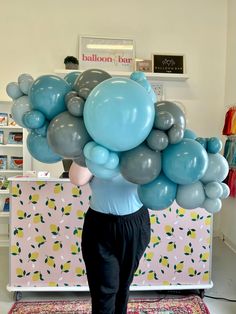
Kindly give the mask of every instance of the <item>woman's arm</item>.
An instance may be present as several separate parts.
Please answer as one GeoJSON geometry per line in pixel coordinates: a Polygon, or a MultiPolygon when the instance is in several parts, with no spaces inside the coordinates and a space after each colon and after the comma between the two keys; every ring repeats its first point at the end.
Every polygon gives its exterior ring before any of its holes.
{"type": "Polygon", "coordinates": [[[73,162],[69,170],[69,177],[71,182],[76,185],[80,185],[81,186],[86,184],[90,181],[93,176],[93,175],[89,170],[88,168],[80,166],[74,162],[73,162]]]}

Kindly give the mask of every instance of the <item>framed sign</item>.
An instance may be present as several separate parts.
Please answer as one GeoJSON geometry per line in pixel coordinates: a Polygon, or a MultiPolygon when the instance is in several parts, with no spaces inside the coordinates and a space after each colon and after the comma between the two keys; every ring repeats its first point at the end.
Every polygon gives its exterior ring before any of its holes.
{"type": "Polygon", "coordinates": [[[79,53],[79,59],[80,69],[84,70],[88,69],[95,68],[111,71],[127,71],[132,72],[134,69],[135,49],[134,44],[134,40],[129,39],[108,38],[104,37],[80,36],[79,53]]]}
{"type": "Polygon", "coordinates": [[[148,72],[152,72],[152,60],[139,60],[135,62],[135,70],[138,71],[148,72]]]}
{"type": "Polygon", "coordinates": [[[163,73],[184,74],[185,72],[185,64],[184,55],[179,55],[165,54],[167,55],[159,54],[152,54],[153,68],[153,72],[156,73],[163,73]]]}

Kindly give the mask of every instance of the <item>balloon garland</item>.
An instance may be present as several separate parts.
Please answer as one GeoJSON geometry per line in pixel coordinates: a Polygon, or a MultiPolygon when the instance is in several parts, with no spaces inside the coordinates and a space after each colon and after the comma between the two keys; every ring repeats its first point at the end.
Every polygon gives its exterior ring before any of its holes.
{"type": "Polygon", "coordinates": [[[121,173],[125,179],[138,185],[138,192],[141,202],[150,209],[161,210],[169,207],[175,199],[179,206],[188,209],[202,207],[211,213],[217,213],[221,208],[222,204],[221,199],[229,197],[229,187],[223,182],[227,175],[229,168],[226,159],[219,153],[222,147],[222,142],[216,137],[208,138],[198,138],[192,130],[186,129],[186,121],[184,113],[175,103],[167,101],[157,101],[156,96],[143,72],[133,72],[129,78],[111,77],[109,73],[98,69],[92,69],[82,72],[71,72],[63,79],[55,75],[42,75],[35,80],[28,74],[19,75],[18,82],[10,82],[6,88],[7,94],[14,100],[11,111],[13,119],[21,126],[28,129],[27,148],[34,158],[45,163],[54,163],[66,158],[73,160],[70,173],[74,172],[70,177],[71,181],[76,184],[76,171],[81,167],[87,167],[95,176],[106,179],[111,179],[121,173]]]}

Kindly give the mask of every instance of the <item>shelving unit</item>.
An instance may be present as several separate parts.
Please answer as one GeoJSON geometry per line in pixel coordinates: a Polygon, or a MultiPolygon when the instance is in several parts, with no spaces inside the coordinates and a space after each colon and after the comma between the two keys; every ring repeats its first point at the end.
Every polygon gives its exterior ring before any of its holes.
{"type": "MultiPolygon", "coordinates": [[[[3,144],[0,144],[0,155],[6,155],[8,158],[7,165],[7,169],[0,169],[0,176],[6,178],[14,176],[23,174],[24,170],[31,170],[31,158],[26,147],[26,143],[27,131],[18,125],[0,125],[0,131],[3,131],[3,137],[4,139],[3,144]],[[23,132],[23,140],[22,144],[12,144],[8,143],[9,132],[23,132]],[[10,156],[23,157],[23,169],[10,169],[10,156]]],[[[9,212],[3,210],[4,205],[6,200],[10,195],[9,189],[5,190],[0,190],[0,246],[7,246],[9,242],[8,231],[8,226],[9,212]]],[[[11,113],[11,108],[12,102],[10,101],[0,101],[0,113],[11,113]]]]}

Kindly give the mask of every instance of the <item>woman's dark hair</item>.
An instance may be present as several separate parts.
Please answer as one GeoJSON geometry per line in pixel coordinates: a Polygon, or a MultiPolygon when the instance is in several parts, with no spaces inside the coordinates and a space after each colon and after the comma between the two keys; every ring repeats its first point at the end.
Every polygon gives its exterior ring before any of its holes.
{"type": "Polygon", "coordinates": [[[78,66],[79,63],[77,58],[73,56],[67,56],[64,60],[64,64],[70,63],[77,64],[78,66]]]}

